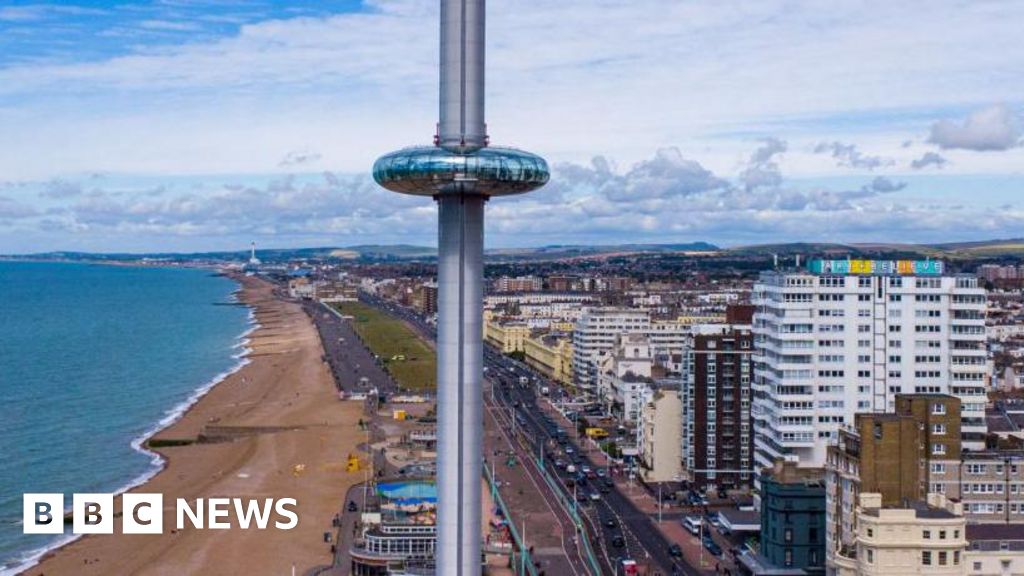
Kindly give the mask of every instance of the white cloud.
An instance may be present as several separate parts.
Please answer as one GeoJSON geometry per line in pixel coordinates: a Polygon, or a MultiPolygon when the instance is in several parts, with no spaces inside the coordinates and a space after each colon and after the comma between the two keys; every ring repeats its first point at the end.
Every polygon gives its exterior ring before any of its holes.
{"type": "Polygon", "coordinates": [[[937,122],[932,126],[928,141],[944,149],[964,149],[978,151],[1000,151],[1019,146],[1021,142],[1021,120],[1006,104],[998,104],[975,111],[961,121],[944,120],[937,122]]]}
{"type": "MultiPolygon", "coordinates": [[[[663,0],[565,0],[561,2],[508,1],[489,5],[488,114],[493,140],[541,152],[554,161],[583,161],[600,152],[635,164],[652,148],[673,143],[689,155],[710,145],[726,156],[737,146],[734,132],[784,134],[796,146],[834,139],[849,142],[857,131],[885,132],[884,114],[902,126],[897,143],[911,130],[898,115],[1017,98],[1024,92],[1024,43],[1017,41],[1024,8],[1020,3],[931,3],[926,11],[913,2],[875,2],[868,10],[849,4],[768,0],[753,2],[682,3],[663,0]]],[[[274,170],[281,151],[311,145],[323,155],[322,166],[347,172],[365,170],[377,155],[401,145],[429,142],[436,119],[436,2],[429,0],[374,0],[366,12],[322,18],[304,17],[245,25],[233,37],[158,47],[101,61],[11,67],[0,71],[1,173],[16,178],[40,178],[97,168],[132,173],[251,173],[274,170]],[[48,152],[58,146],[68,151],[56,158],[48,152]]],[[[958,161],[957,167],[969,171],[974,160],[958,161]]]]}
{"type": "Polygon", "coordinates": [[[322,157],[321,154],[315,152],[307,149],[300,150],[295,150],[288,152],[278,165],[282,167],[291,167],[309,164],[317,162],[322,157]]]}
{"type": "Polygon", "coordinates": [[[764,140],[762,146],[755,150],[751,157],[747,168],[740,173],[739,178],[748,191],[763,187],[776,187],[781,183],[782,178],[776,158],[787,150],[787,143],[776,138],[769,138],[764,140]]]}
{"type": "Polygon", "coordinates": [[[921,157],[912,161],[910,166],[915,170],[920,170],[932,166],[939,169],[943,168],[948,162],[946,158],[935,152],[930,151],[924,153],[921,157]]]}
{"type": "Polygon", "coordinates": [[[856,145],[835,141],[831,142],[822,142],[816,145],[813,152],[817,154],[824,153],[829,153],[836,161],[838,166],[861,169],[873,170],[880,167],[889,166],[895,164],[892,159],[875,156],[866,155],[859,150],[856,145]]]}

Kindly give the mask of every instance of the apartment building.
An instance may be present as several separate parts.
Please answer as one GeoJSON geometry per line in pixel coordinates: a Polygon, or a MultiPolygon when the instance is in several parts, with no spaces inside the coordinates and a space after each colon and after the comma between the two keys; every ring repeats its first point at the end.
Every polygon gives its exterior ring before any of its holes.
{"type": "Polygon", "coordinates": [[[924,500],[929,492],[929,473],[928,458],[934,454],[957,460],[961,455],[959,399],[952,395],[897,395],[894,413],[860,413],[855,416],[854,424],[839,431],[838,441],[829,446],[825,472],[826,486],[826,563],[833,574],[837,563],[854,555],[859,532],[857,508],[863,493],[877,494],[882,506],[897,507],[904,503],[924,500]]]}
{"type": "Polygon", "coordinates": [[[421,284],[414,289],[411,301],[412,307],[422,314],[435,314],[437,310],[438,287],[435,281],[421,284]]]}
{"type": "Polygon", "coordinates": [[[937,494],[929,494],[926,501],[915,501],[892,507],[883,505],[881,493],[861,493],[856,511],[857,537],[851,554],[838,557],[832,573],[841,576],[871,576],[912,575],[957,576],[964,574],[967,547],[966,526],[961,505],[937,494]]]}
{"type": "Polygon", "coordinates": [[[504,276],[499,278],[494,282],[493,287],[496,292],[540,292],[543,288],[543,282],[541,278],[534,276],[528,276],[512,277],[504,276]]]}
{"type": "Polygon", "coordinates": [[[1007,524],[1024,522],[1024,451],[1020,450],[994,450],[964,451],[959,458],[932,456],[928,461],[928,481],[929,489],[963,502],[965,515],[971,523],[988,524],[1007,524]]]}
{"type": "Polygon", "coordinates": [[[749,311],[745,316],[731,317],[733,324],[692,325],[693,345],[687,348],[682,393],[682,453],[686,478],[701,491],[709,487],[728,488],[750,487],[753,476],[753,433],[750,420],[753,341],[749,311]]]}
{"type": "Polygon", "coordinates": [[[637,446],[640,465],[640,473],[646,483],[675,482],[681,480],[681,457],[678,433],[682,424],[682,407],[678,388],[673,386],[664,386],[654,390],[649,400],[644,405],[641,412],[637,446]]]}
{"type": "Polygon", "coordinates": [[[995,525],[989,524],[967,524],[966,535],[969,543],[965,555],[965,574],[969,576],[1007,576],[1024,574],[1024,524],[995,525]]]}
{"type": "Polygon", "coordinates": [[[759,555],[753,556],[747,555],[740,558],[740,562],[748,565],[748,571],[755,574],[823,574],[825,570],[825,525],[826,517],[823,469],[797,467],[795,463],[778,460],[772,468],[761,472],[761,522],[759,555]]]}
{"type": "Polygon", "coordinates": [[[984,417],[987,368],[985,345],[985,293],[974,276],[948,275],[940,261],[813,260],[805,271],[773,271],[762,273],[753,293],[755,349],[752,416],[754,421],[755,468],[767,467],[778,457],[798,462],[803,466],[822,466],[826,459],[826,445],[837,438],[839,428],[852,423],[856,412],[893,412],[897,394],[923,393],[952,394],[962,402],[961,429],[966,448],[982,449],[986,429],[984,417]]]}
{"type": "Polygon", "coordinates": [[[652,320],[648,311],[615,307],[593,307],[584,309],[575,325],[573,333],[573,366],[575,383],[582,392],[595,393],[602,356],[613,349],[619,336],[623,334],[642,334],[649,338],[652,355],[656,358],[681,354],[690,341],[690,330],[676,322],[652,320]]]}
{"type": "Polygon", "coordinates": [[[641,409],[648,400],[653,390],[655,364],[651,341],[647,335],[640,333],[625,333],[617,336],[614,348],[601,357],[596,391],[599,401],[607,405],[609,412],[617,416],[624,423],[631,424],[638,421],[641,409]]]}

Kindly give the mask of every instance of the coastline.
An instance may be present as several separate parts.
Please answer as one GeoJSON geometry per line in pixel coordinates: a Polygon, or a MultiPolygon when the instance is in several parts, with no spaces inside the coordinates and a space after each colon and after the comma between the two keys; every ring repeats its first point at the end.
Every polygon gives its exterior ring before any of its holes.
{"type": "MultiPolygon", "coordinates": [[[[165,412],[166,415],[141,434],[130,441],[130,445],[133,450],[149,458],[150,462],[148,469],[111,492],[118,497],[149,482],[167,467],[167,458],[160,453],[145,446],[148,441],[180,420],[217,385],[241,370],[250,363],[248,357],[252,350],[249,346],[251,342],[250,336],[261,327],[256,318],[254,307],[241,301],[240,297],[243,287],[237,276],[226,272],[224,276],[229,278],[237,284],[237,288],[230,293],[231,298],[248,309],[247,328],[235,338],[237,342],[231,347],[243,350],[231,357],[237,362],[228,369],[218,374],[197,388],[184,400],[165,412]]],[[[41,560],[78,540],[82,536],[65,534],[52,543],[26,552],[23,560],[18,564],[0,570],[0,576],[6,576],[26,573],[39,564],[41,560]]]]}
{"type": "MultiPolygon", "coordinates": [[[[214,489],[262,474],[271,486],[280,485],[281,468],[272,476],[265,469],[280,463],[260,456],[264,444],[276,455],[281,451],[279,444],[287,444],[297,455],[306,451],[294,440],[311,428],[336,428],[335,433],[354,439],[359,409],[337,401],[332,377],[322,362],[323,348],[315,328],[298,305],[278,299],[266,281],[237,274],[225,274],[240,285],[231,295],[249,310],[249,326],[237,338],[236,365],[195,389],[187,399],[167,411],[166,416],[130,443],[133,449],[152,458],[152,468],[129,481],[115,492],[115,509],[120,516],[120,496],[127,492],[164,493],[164,535],[122,535],[117,520],[114,535],[67,536],[34,554],[32,559],[13,570],[12,574],[98,574],[121,573],[156,574],[245,574],[265,570],[267,562],[242,562],[227,570],[209,549],[225,545],[242,550],[249,548],[248,541],[268,540],[273,548],[287,542],[298,529],[289,532],[233,530],[226,531],[174,530],[174,503],[176,497],[197,498],[226,495],[244,497],[244,489],[237,494],[214,489]],[[245,435],[207,442],[200,439],[207,426],[244,428],[253,424],[267,425],[266,418],[274,412],[267,404],[288,406],[287,412],[303,421],[272,434],[245,435]],[[317,396],[299,406],[283,397],[292,395],[273,378],[276,356],[298,356],[290,364],[316,374],[307,390],[293,393],[296,399],[310,392],[317,396]],[[331,420],[308,419],[311,407],[313,412],[336,411],[331,420]],[[153,441],[189,441],[188,445],[150,447],[153,441]],[[193,485],[190,476],[200,476],[209,473],[206,483],[193,485]],[[206,560],[196,562],[197,549],[206,560]],[[187,559],[188,566],[181,565],[175,558],[187,559]],[[247,468],[232,478],[229,472],[247,468]],[[140,542],[147,551],[140,555],[140,542]],[[317,363],[308,361],[315,353],[317,363]]],[[[320,469],[349,477],[324,496],[331,505],[299,506],[300,526],[317,534],[316,515],[329,529],[331,516],[341,507],[348,486],[362,481],[362,474],[346,474],[339,463],[356,450],[355,441],[344,442],[320,455],[330,459],[330,466],[320,469]]],[[[304,554],[292,564],[299,570],[330,562],[328,546],[310,546],[308,541],[301,548],[320,553],[304,554]]],[[[262,497],[296,497],[289,490],[259,490],[262,497]]],[[[321,433],[320,452],[325,447],[321,433]]]]}

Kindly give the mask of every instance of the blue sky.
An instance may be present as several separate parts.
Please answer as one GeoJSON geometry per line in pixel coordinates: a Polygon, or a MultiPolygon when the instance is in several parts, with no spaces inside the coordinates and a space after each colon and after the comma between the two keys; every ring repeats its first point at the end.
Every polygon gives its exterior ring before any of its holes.
{"type": "MultiPolygon", "coordinates": [[[[947,241],[1024,236],[1024,150],[1022,140],[1024,44],[1018,40],[1024,2],[833,2],[777,0],[699,2],[660,0],[492,0],[488,2],[488,121],[492,141],[539,152],[554,166],[551,185],[531,195],[489,202],[488,241],[492,247],[585,242],[704,240],[724,245],[785,241],[947,241]]],[[[429,143],[436,120],[437,0],[241,1],[164,0],[148,2],[3,2],[0,8],[0,254],[58,250],[130,251],[231,249],[255,240],[264,247],[406,242],[433,245],[435,211],[429,201],[386,194],[366,174],[375,157],[401,146],[429,143]]]]}

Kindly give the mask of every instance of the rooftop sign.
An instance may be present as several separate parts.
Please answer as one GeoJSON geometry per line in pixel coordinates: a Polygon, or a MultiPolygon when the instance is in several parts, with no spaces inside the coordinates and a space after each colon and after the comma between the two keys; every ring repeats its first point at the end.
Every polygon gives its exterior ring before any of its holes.
{"type": "Polygon", "coordinates": [[[916,275],[935,276],[942,275],[944,271],[944,262],[936,260],[854,260],[849,259],[839,260],[826,260],[819,259],[808,262],[808,270],[815,274],[855,275],[916,275]]]}

